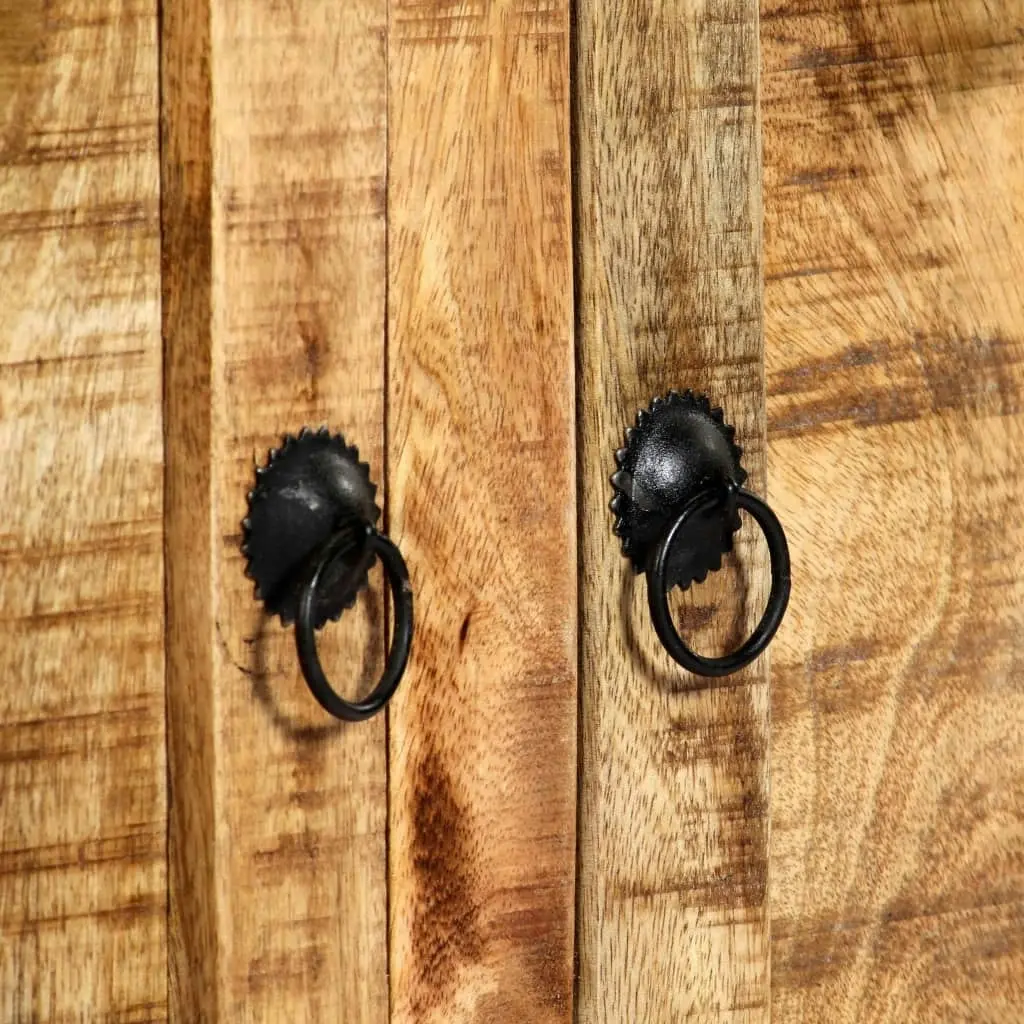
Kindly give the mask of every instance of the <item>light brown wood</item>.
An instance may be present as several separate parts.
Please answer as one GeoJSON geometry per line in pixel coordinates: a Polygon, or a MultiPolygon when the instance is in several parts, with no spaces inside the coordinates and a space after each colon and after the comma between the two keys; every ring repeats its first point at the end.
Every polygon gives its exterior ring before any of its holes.
{"type": "MultiPolygon", "coordinates": [[[[386,756],[384,719],[346,727],[326,717],[301,681],[291,632],[264,618],[243,571],[239,528],[256,464],[285,432],[325,422],[356,443],[382,479],[385,258],[385,0],[277,5],[170,1],[163,3],[165,312],[167,396],[168,693],[170,717],[172,1010],[177,1021],[283,1021],[380,1022],[388,1018],[386,919],[386,756]]],[[[364,689],[381,666],[380,593],[321,636],[321,655],[340,683],[363,668],[364,689]]]]}
{"type": "MultiPolygon", "coordinates": [[[[757,4],[743,0],[725,6],[693,0],[657,5],[632,0],[579,6],[577,119],[582,550],[581,776],[578,1012],[581,1023],[768,1020],[768,705],[766,661],[712,687],[687,675],[661,651],[648,618],[644,580],[634,579],[612,530],[610,474],[624,430],[655,395],[689,387],[708,392],[737,427],[752,490],[764,491],[764,428],[757,15],[757,4]]],[[[753,526],[742,531],[738,565],[695,589],[682,621],[698,649],[715,652],[736,646],[756,621],[767,594],[766,554],[753,526]]]]}
{"type": "Polygon", "coordinates": [[[163,641],[156,8],[152,2],[0,0],[0,449],[4,455],[0,533],[0,1019],[14,1023],[82,1020],[166,1020],[165,766],[163,641]]]}
{"type": "Polygon", "coordinates": [[[572,1021],[574,829],[576,774],[576,551],[569,121],[569,6],[567,2],[459,4],[402,0],[391,3],[389,84],[389,441],[390,527],[408,557],[417,604],[416,639],[411,667],[391,710],[391,939],[393,1020],[407,1024],[467,1022],[547,1024],[572,1021]]]}
{"type": "Polygon", "coordinates": [[[789,531],[794,561],[794,604],[773,653],[772,819],[773,1020],[785,1022],[1018,1022],[1024,1002],[1024,567],[1024,152],[1024,8],[1019,2],[854,5],[828,0],[811,12],[773,1],[763,5],[767,303],[766,319],[772,500],[789,531]]]}

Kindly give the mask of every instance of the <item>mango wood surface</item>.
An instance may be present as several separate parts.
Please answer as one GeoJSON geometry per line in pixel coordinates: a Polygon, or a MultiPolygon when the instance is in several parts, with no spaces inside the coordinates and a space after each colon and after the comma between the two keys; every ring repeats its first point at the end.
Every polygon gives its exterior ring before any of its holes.
{"type": "MultiPolygon", "coordinates": [[[[708,392],[737,427],[753,491],[764,492],[764,426],[757,6],[749,0],[721,4],[696,0],[657,5],[605,0],[578,7],[577,100],[581,524],[582,680],[578,1015],[582,1023],[768,1020],[768,704],[766,659],[715,686],[686,675],[660,648],[649,621],[644,580],[634,579],[612,530],[609,478],[624,430],[655,395],[689,387],[708,392]]],[[[717,653],[739,645],[756,621],[766,600],[766,551],[748,522],[732,569],[696,588],[680,619],[698,649],[717,653]]]]}
{"type": "Polygon", "coordinates": [[[149,3],[0,0],[0,449],[4,453],[0,534],[0,1019],[8,1023],[84,1020],[166,1020],[166,827],[164,715],[159,258],[158,92],[155,6],[149,3]]]}
{"type": "Polygon", "coordinates": [[[762,4],[766,199],[766,320],[772,501],[788,529],[794,557],[794,604],[773,651],[772,842],[773,1020],[786,1022],[1018,1022],[1024,996],[1024,463],[1024,4],[948,1],[871,5],[826,0],[811,5],[767,1],[762,4]]]}
{"type": "MultiPolygon", "coordinates": [[[[328,718],[314,702],[299,674],[292,633],[263,615],[244,572],[239,530],[255,468],[284,432],[325,422],[356,443],[382,478],[385,257],[385,1],[283,5],[168,0],[163,5],[164,332],[166,337],[168,638],[171,816],[170,848],[172,1016],[181,1022],[292,1021],[379,1022],[388,1018],[386,919],[386,760],[384,719],[348,728],[328,718]]],[[[350,695],[380,669],[382,613],[378,594],[321,635],[321,656],[350,695]]]]}
{"type": "Polygon", "coordinates": [[[576,528],[569,131],[569,4],[500,0],[478,4],[395,0],[390,4],[388,457],[390,531],[406,553],[418,605],[413,661],[390,712],[391,788],[390,870],[392,1019],[402,1024],[571,1022],[576,771],[576,528]]]}

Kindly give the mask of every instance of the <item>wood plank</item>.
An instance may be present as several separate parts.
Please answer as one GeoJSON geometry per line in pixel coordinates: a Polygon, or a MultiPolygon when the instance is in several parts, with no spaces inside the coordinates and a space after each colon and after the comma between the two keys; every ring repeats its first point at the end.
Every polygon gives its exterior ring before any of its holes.
{"type": "Polygon", "coordinates": [[[763,4],[768,379],[773,501],[789,526],[794,562],[794,607],[776,645],[773,666],[773,1009],[776,1022],[1018,1021],[1024,998],[1024,579],[1024,467],[1024,155],[1024,5],[943,0],[863,5],[827,0],[812,7],[768,0],[763,4]]]}
{"type": "Polygon", "coordinates": [[[80,1020],[85,1007],[96,1020],[166,1020],[166,829],[161,522],[162,515],[156,5],[148,0],[0,0],[0,446],[4,453],[3,520],[0,526],[0,1020],[46,1022],[80,1020]]]}
{"type": "MultiPolygon", "coordinates": [[[[611,530],[609,477],[626,428],[655,395],[689,387],[708,392],[736,426],[753,490],[763,493],[765,481],[757,3],[690,0],[655,5],[630,0],[579,6],[577,107],[582,568],[581,762],[578,1015],[581,1022],[759,1021],[768,1019],[768,703],[766,658],[713,688],[688,676],[660,649],[646,611],[645,581],[635,580],[611,530]]],[[[680,614],[698,649],[722,653],[752,628],[768,594],[767,554],[753,527],[742,530],[736,565],[693,590],[680,614]]]]}
{"type": "Polygon", "coordinates": [[[458,4],[442,0],[394,0],[390,16],[389,115],[389,465],[391,529],[407,555],[417,602],[416,641],[409,674],[391,709],[391,951],[393,1020],[401,1022],[569,1022],[572,1018],[573,893],[576,756],[576,551],[569,121],[569,4],[563,0],[458,4]]]}
{"type": "MultiPolygon", "coordinates": [[[[290,632],[264,618],[243,571],[239,529],[255,467],[284,432],[324,422],[356,442],[379,474],[382,466],[385,260],[385,0],[277,5],[168,1],[163,4],[165,314],[167,397],[168,688],[170,713],[172,1010],[180,1021],[386,1021],[386,745],[383,719],[348,728],[325,717],[302,682],[290,632]]],[[[325,665],[364,666],[364,688],[378,669],[383,648],[379,588],[364,605],[322,636],[325,665]]]]}

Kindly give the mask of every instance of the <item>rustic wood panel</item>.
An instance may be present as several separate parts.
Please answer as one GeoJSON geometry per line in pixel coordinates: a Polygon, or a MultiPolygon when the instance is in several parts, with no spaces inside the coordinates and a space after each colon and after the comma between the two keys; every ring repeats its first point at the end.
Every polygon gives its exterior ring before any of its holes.
{"type": "MultiPolygon", "coordinates": [[[[713,688],[686,675],[661,651],[648,618],[644,581],[634,580],[611,529],[609,478],[624,430],[655,395],[688,387],[708,391],[737,427],[753,489],[763,493],[765,479],[757,5],[749,0],[655,4],[609,1],[578,6],[577,103],[581,485],[582,731],[579,879],[579,1021],[588,1022],[762,1021],[768,1018],[768,704],[766,659],[713,688]]],[[[745,528],[734,567],[695,590],[681,614],[699,649],[718,651],[735,646],[754,624],[767,596],[767,555],[752,526],[745,528]]]]}
{"type": "Polygon", "coordinates": [[[576,551],[569,121],[569,3],[510,0],[469,4],[396,0],[391,4],[389,86],[389,437],[390,526],[407,554],[417,601],[416,641],[410,671],[391,709],[391,950],[393,1019],[402,1022],[569,1022],[572,1018],[573,889],[576,758],[576,551]]]}
{"type": "Polygon", "coordinates": [[[1024,522],[1024,233],[1024,5],[1018,2],[784,3],[763,3],[768,385],[773,499],[790,532],[794,563],[794,606],[773,651],[773,1013],[776,1022],[1019,1021],[1024,998],[1024,522]]]}
{"type": "Polygon", "coordinates": [[[165,738],[164,723],[159,257],[156,8],[154,2],[0,0],[0,447],[4,454],[0,535],[0,1019],[14,1023],[82,1020],[166,1020],[165,738]]]}
{"type": "MultiPolygon", "coordinates": [[[[167,396],[168,685],[170,710],[172,1007],[180,1021],[383,1021],[388,1017],[386,918],[386,752],[384,719],[348,728],[325,717],[300,678],[291,633],[263,617],[243,572],[239,527],[255,468],[283,432],[325,422],[358,443],[379,476],[382,465],[385,262],[386,0],[273,5],[168,1],[163,6],[165,313],[167,396]]],[[[324,663],[369,678],[381,667],[380,593],[322,636],[324,663]]]]}

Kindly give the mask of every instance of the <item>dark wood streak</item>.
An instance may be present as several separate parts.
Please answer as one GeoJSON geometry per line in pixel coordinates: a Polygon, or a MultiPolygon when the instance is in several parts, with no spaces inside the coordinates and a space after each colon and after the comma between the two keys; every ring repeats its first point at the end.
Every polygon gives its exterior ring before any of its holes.
{"type": "Polygon", "coordinates": [[[43,71],[47,61],[48,21],[46,0],[0,0],[0,102],[12,105],[11,114],[0,123],[0,164],[9,168],[22,162],[29,147],[27,141],[36,122],[35,111],[40,98],[39,91],[45,81],[43,71]]]}
{"type": "Polygon", "coordinates": [[[210,824],[214,815],[213,762],[215,717],[212,690],[196,677],[212,675],[210,639],[201,626],[209,603],[208,573],[212,555],[205,531],[194,529],[197,516],[210,513],[212,429],[212,290],[213,284],[211,91],[208,2],[192,4],[165,3],[161,9],[161,197],[165,422],[165,549],[167,561],[167,659],[168,771],[170,802],[168,861],[170,904],[169,982],[172,1012],[183,1019],[217,1018],[208,997],[215,989],[220,957],[215,855],[210,824]]]}
{"type": "Polygon", "coordinates": [[[470,612],[465,615],[459,631],[459,635],[458,644],[460,653],[465,647],[468,640],[472,613],[470,612]]]}
{"type": "Polygon", "coordinates": [[[420,755],[414,771],[411,860],[418,891],[411,928],[414,953],[421,975],[414,988],[412,1015],[414,1020],[425,1019],[429,1009],[444,1005],[451,997],[460,967],[478,960],[483,953],[484,941],[473,877],[480,870],[473,860],[473,847],[469,839],[473,828],[443,759],[434,748],[427,746],[420,755]]]}
{"type": "Polygon", "coordinates": [[[770,429],[779,436],[794,436],[815,431],[826,425],[848,424],[860,427],[917,420],[940,413],[970,410],[979,415],[1014,415],[1024,410],[1024,399],[1014,377],[1024,371],[1024,342],[1011,342],[997,335],[991,338],[915,333],[897,343],[878,342],[850,349],[769,375],[769,388],[781,400],[773,403],[769,421],[770,429]]]}
{"type": "Polygon", "coordinates": [[[328,344],[322,325],[311,318],[305,318],[300,316],[298,320],[298,330],[305,359],[306,369],[309,378],[308,397],[311,402],[316,403],[319,399],[319,383],[322,363],[329,355],[328,344]]]}

